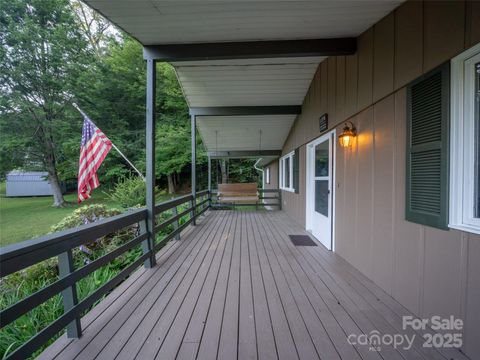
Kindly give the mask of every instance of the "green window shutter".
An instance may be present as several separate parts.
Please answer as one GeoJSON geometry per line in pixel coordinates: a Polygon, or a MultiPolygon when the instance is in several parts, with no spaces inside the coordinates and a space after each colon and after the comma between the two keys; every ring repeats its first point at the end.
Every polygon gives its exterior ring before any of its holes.
{"type": "Polygon", "coordinates": [[[422,76],[407,86],[407,158],[406,181],[406,220],[442,229],[448,229],[448,200],[449,124],[450,78],[448,63],[422,76]]]}
{"type": "Polygon", "coordinates": [[[293,187],[295,191],[295,193],[299,194],[299,148],[295,149],[293,161],[293,187]]]}

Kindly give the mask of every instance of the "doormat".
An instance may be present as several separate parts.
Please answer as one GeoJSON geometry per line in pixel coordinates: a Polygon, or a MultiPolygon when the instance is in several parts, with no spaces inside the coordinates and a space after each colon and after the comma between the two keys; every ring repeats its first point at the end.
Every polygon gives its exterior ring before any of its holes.
{"type": "Polygon", "coordinates": [[[295,246],[317,246],[316,242],[311,239],[308,235],[289,235],[290,238],[292,242],[295,246]]]}

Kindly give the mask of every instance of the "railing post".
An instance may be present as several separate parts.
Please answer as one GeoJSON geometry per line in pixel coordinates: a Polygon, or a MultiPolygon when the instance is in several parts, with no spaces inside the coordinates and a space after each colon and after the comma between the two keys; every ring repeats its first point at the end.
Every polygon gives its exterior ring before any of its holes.
{"type": "Polygon", "coordinates": [[[192,203],[192,224],[196,226],[196,167],[196,116],[192,114],[191,117],[191,164],[192,162],[191,169],[191,178],[192,198],[193,196],[192,203]]]}
{"type": "MultiPolygon", "coordinates": [[[[67,250],[67,251],[58,255],[58,261],[59,275],[60,279],[65,277],[74,271],[73,255],[71,250],[67,250]]],[[[63,302],[64,312],[68,311],[78,304],[78,298],[76,288],[76,284],[74,284],[67,288],[62,291],[63,302]]],[[[67,338],[77,338],[81,337],[82,332],[81,327],[80,317],[76,317],[71,323],[67,325],[67,338]]]]}
{"type": "Polygon", "coordinates": [[[190,214],[192,220],[192,224],[195,225],[196,225],[196,198],[194,198],[191,200],[191,204],[192,210],[190,214]]]}
{"type": "Polygon", "coordinates": [[[277,189],[278,193],[279,211],[280,210],[282,210],[282,193],[280,189],[277,189]]]}
{"type": "MultiPolygon", "coordinates": [[[[177,219],[173,224],[174,231],[176,231],[179,227],[179,220],[177,219]]],[[[178,211],[176,206],[172,208],[172,214],[173,216],[177,216],[178,215],[178,211]]],[[[180,240],[180,233],[175,236],[175,240],[180,240]]]]}
{"type": "Polygon", "coordinates": [[[150,240],[148,236],[148,225],[146,220],[144,220],[139,223],[140,229],[140,235],[147,233],[147,238],[141,243],[143,254],[149,253],[150,251],[151,255],[151,256],[146,259],[144,263],[145,268],[152,268],[155,264],[155,257],[153,251],[153,245],[150,240]]]}
{"type": "Polygon", "coordinates": [[[211,158],[212,157],[208,156],[208,185],[207,189],[209,193],[211,190],[211,169],[212,171],[211,164],[211,158]]]}

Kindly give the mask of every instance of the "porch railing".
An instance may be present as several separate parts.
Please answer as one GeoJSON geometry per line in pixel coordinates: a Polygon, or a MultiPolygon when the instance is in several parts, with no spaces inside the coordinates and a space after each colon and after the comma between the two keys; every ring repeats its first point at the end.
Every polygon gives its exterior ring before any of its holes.
{"type": "Polygon", "coordinates": [[[26,359],[49,340],[65,328],[69,337],[80,337],[82,332],[80,320],[83,313],[91,308],[95,303],[119,284],[143,263],[149,261],[163,246],[166,242],[174,238],[179,239],[180,232],[208,209],[211,204],[211,193],[207,190],[196,193],[196,199],[191,195],[183,196],[155,205],[155,216],[171,212],[171,216],[156,225],[154,230],[157,234],[172,224],[173,230],[158,241],[149,244],[147,225],[147,209],[143,208],[134,210],[90,224],[51,234],[32,240],[0,248],[0,273],[2,278],[33,265],[54,257],[58,258],[59,279],[29,296],[19,301],[0,312],[0,328],[3,328],[58,294],[63,297],[63,314],[58,318],[9,355],[7,359],[26,359]],[[74,268],[72,249],[123,229],[138,223],[138,230],[134,238],[108,253],[77,269],[74,268]],[[76,286],[77,282],[140,244],[143,250],[141,255],[117,274],[81,301],[78,301],[76,286]],[[180,220],[186,217],[186,221],[180,224],[180,220]]]}

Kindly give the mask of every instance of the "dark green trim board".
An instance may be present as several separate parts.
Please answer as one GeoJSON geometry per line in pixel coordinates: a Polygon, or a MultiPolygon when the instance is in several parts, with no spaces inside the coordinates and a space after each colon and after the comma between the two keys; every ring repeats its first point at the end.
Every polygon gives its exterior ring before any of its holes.
{"type": "Polygon", "coordinates": [[[446,63],[415,80],[407,86],[407,118],[406,171],[406,220],[409,221],[442,229],[448,229],[449,146],[450,94],[450,64],[446,63]]]}
{"type": "Polygon", "coordinates": [[[145,45],[143,49],[144,60],[154,60],[171,62],[176,61],[222,60],[231,59],[247,59],[264,58],[295,57],[329,56],[350,55],[355,53],[357,49],[357,38],[327,38],[325,39],[272,40],[266,41],[228,42],[177,44],[151,45],[145,45]]]}
{"type": "Polygon", "coordinates": [[[155,242],[155,217],[154,213],[155,201],[155,150],[156,128],[156,74],[156,61],[152,60],[147,60],[146,98],[146,198],[147,220],[145,225],[148,236],[148,240],[145,244],[144,249],[145,253],[151,253],[150,257],[146,259],[145,266],[148,268],[155,266],[156,261],[155,257],[151,252],[155,242]]]}
{"type": "Polygon", "coordinates": [[[294,152],[293,163],[293,187],[296,194],[300,193],[299,192],[299,159],[300,153],[299,148],[296,148],[294,152]]]}
{"type": "Polygon", "coordinates": [[[296,115],[301,114],[301,105],[283,105],[279,106],[244,106],[222,107],[191,107],[189,111],[190,115],[201,116],[235,116],[258,115],[296,115]]]}
{"type": "Polygon", "coordinates": [[[280,156],[282,151],[281,149],[277,150],[249,150],[227,151],[208,151],[206,155],[211,157],[211,159],[230,158],[251,158],[271,156],[280,156]]]}

